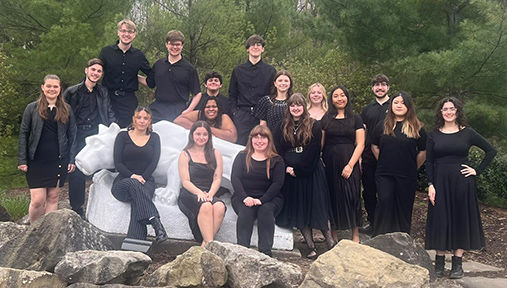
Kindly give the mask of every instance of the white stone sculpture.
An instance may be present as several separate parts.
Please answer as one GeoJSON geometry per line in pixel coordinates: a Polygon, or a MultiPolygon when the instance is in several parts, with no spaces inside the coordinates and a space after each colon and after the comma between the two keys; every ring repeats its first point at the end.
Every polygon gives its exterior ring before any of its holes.
{"type": "MultiPolygon", "coordinates": [[[[114,140],[121,129],[114,123],[109,127],[99,125],[99,134],[86,138],[86,146],[76,155],[76,165],[85,175],[90,175],[97,171],[93,177],[93,183],[90,187],[86,215],[89,222],[105,232],[126,234],[130,217],[130,204],[118,201],[111,193],[112,183],[117,174],[107,170],[114,168],[113,152],[114,140]]],[[[158,186],[155,192],[153,200],[161,216],[161,220],[167,231],[170,238],[181,239],[193,239],[187,218],[180,210],[177,204],[177,200],[181,184],[179,177],[177,165],[178,157],[188,140],[188,130],[167,121],[161,121],[153,124],[153,130],[160,135],[161,143],[161,156],[157,167],[153,175],[158,186]]],[[[224,166],[222,185],[233,192],[230,178],[233,161],[237,153],[245,148],[244,147],[213,137],[213,146],[222,153],[224,166]]],[[[225,202],[227,210],[221,229],[216,236],[216,240],[225,242],[236,243],[236,222],[237,216],[232,208],[230,199],[231,195],[227,193],[219,198],[225,202]]],[[[291,230],[278,227],[275,227],[274,249],[293,250],[293,236],[291,230]]],[[[252,245],[257,246],[257,227],[255,225],[252,238],[252,245]]],[[[154,235],[153,231],[150,226],[148,233],[154,235]]]]}

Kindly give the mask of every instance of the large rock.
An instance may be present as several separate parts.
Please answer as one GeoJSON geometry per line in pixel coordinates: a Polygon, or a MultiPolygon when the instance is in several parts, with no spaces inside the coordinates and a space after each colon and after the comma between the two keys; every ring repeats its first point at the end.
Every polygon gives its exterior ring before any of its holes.
{"type": "Polygon", "coordinates": [[[227,271],[225,267],[224,262],[220,257],[199,246],[194,246],[179,256],[173,261],[162,266],[155,271],[150,275],[146,276],[141,282],[142,285],[151,287],[154,286],[160,286],[171,285],[177,287],[222,287],[227,281],[227,271]]]}
{"type": "Polygon", "coordinates": [[[424,248],[417,244],[415,242],[411,236],[406,233],[397,232],[395,233],[383,234],[366,241],[363,244],[385,252],[394,256],[410,264],[415,264],[427,269],[430,274],[430,281],[434,281],[436,279],[432,262],[428,254],[424,248]]]}
{"type": "Polygon", "coordinates": [[[1,247],[6,243],[17,236],[19,234],[27,230],[28,226],[15,224],[14,222],[0,222],[0,247],[1,247]]]}
{"type": "Polygon", "coordinates": [[[347,240],[342,240],[331,250],[319,256],[317,260],[312,263],[301,286],[302,288],[313,287],[387,287],[391,288],[398,287],[427,287],[429,284],[429,277],[428,270],[416,265],[409,264],[393,256],[379,250],[347,240]]]}
{"type": "Polygon", "coordinates": [[[229,287],[241,288],[246,287],[263,287],[267,286],[274,287],[297,287],[302,278],[301,268],[296,265],[279,261],[255,250],[234,244],[214,241],[209,243],[204,247],[224,260],[228,273],[228,279],[227,283],[229,287]]]}
{"type": "MultiPolygon", "coordinates": [[[[121,284],[112,284],[98,285],[87,283],[75,283],[66,287],[71,288],[143,288],[146,286],[132,286],[121,284]]],[[[173,286],[165,286],[162,288],[176,288],[173,286]]]]}
{"type": "Polygon", "coordinates": [[[49,287],[54,288],[65,287],[68,285],[60,279],[57,275],[48,272],[34,271],[23,270],[8,268],[0,267],[0,288],[10,288],[17,287],[32,288],[49,287]]]}
{"type": "Polygon", "coordinates": [[[66,253],[70,252],[86,250],[111,250],[113,247],[109,239],[99,230],[90,224],[84,221],[74,212],[70,210],[64,209],[47,214],[30,226],[27,231],[18,235],[0,247],[0,266],[13,268],[35,270],[44,270],[52,272],[55,266],[62,258],[66,253]]]}
{"type": "Polygon", "coordinates": [[[10,215],[6,209],[1,205],[0,206],[0,222],[2,222],[11,221],[12,219],[10,215]]]}
{"type": "Polygon", "coordinates": [[[55,273],[67,282],[72,283],[82,282],[96,284],[120,283],[127,284],[136,284],[141,276],[152,261],[150,257],[140,252],[122,251],[106,251],[84,250],[86,251],[71,252],[67,253],[59,263],[55,266],[55,273]]]}

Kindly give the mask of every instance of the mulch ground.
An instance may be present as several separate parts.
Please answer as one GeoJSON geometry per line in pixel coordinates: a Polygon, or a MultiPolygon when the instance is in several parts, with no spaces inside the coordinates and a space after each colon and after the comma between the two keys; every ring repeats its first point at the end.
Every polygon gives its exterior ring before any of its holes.
{"type": "MultiPolygon", "coordinates": [[[[507,270],[507,235],[506,231],[507,221],[507,210],[488,206],[480,204],[480,208],[486,243],[486,247],[478,251],[471,251],[465,252],[464,261],[474,261],[501,268],[505,268],[503,272],[488,272],[480,273],[472,276],[497,277],[505,277],[507,270]]],[[[427,194],[420,192],[416,194],[413,214],[411,235],[417,243],[424,247],[424,242],[427,207],[427,194]]],[[[313,261],[309,259],[295,255],[289,255],[285,252],[278,256],[275,252],[275,257],[280,260],[296,264],[302,268],[305,275],[313,261]]],[[[160,266],[173,260],[174,256],[162,252],[154,255],[150,255],[153,259],[153,263],[149,268],[149,272],[153,271],[160,266]]],[[[297,231],[294,232],[295,248],[300,250],[302,255],[306,255],[309,251],[300,233],[297,231]]],[[[320,231],[314,231],[314,236],[318,253],[324,253],[327,249],[320,231]]],[[[28,188],[22,189],[12,189],[7,191],[7,195],[17,195],[24,194],[28,195],[28,188]]],[[[68,188],[67,184],[61,189],[60,196],[60,201],[68,199],[68,188]]]]}

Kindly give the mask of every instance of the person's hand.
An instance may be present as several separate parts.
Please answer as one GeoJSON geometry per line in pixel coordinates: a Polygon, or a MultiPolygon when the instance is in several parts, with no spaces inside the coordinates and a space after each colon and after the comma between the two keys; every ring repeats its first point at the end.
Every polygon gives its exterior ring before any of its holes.
{"type": "Polygon", "coordinates": [[[28,168],[29,167],[25,164],[21,164],[23,165],[19,165],[18,164],[17,169],[22,171],[24,172],[27,172],[28,168]]]}
{"type": "Polygon", "coordinates": [[[254,204],[255,206],[259,206],[262,205],[262,201],[261,203],[260,199],[258,199],[254,198],[253,201],[254,199],[254,204]]]}
{"type": "Polygon", "coordinates": [[[436,191],[433,185],[430,185],[428,188],[428,196],[429,200],[434,207],[435,204],[435,197],[436,191]]]}
{"type": "Polygon", "coordinates": [[[255,206],[255,203],[254,198],[250,197],[246,197],[243,201],[245,205],[245,206],[250,207],[255,206]]]}
{"type": "Polygon", "coordinates": [[[212,197],[211,193],[207,192],[209,193],[206,193],[206,201],[211,202],[213,201],[213,195],[212,197]]]}
{"type": "Polygon", "coordinates": [[[75,165],[73,164],[68,164],[68,173],[71,173],[75,171],[75,165]]]}
{"type": "Polygon", "coordinates": [[[208,197],[208,194],[207,193],[203,191],[199,191],[197,194],[198,200],[198,202],[206,202],[208,197]]]}
{"type": "Polygon", "coordinates": [[[348,179],[350,176],[353,170],[351,166],[348,163],[343,169],[341,175],[343,177],[346,179],[348,179]]]}
{"type": "Polygon", "coordinates": [[[460,165],[463,167],[464,167],[460,172],[466,177],[473,175],[476,175],[476,170],[471,167],[467,165],[463,164],[460,165]]]}
{"type": "Polygon", "coordinates": [[[294,177],[296,177],[294,170],[294,168],[289,166],[286,168],[286,173],[294,177]]]}
{"type": "Polygon", "coordinates": [[[142,184],[145,184],[146,181],[145,180],[141,175],[133,174],[129,177],[137,180],[142,184]]]}

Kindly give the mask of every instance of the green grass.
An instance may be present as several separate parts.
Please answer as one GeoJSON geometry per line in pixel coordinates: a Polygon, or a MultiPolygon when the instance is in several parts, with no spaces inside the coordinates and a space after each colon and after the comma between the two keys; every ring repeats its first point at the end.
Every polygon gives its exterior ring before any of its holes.
{"type": "Polygon", "coordinates": [[[26,195],[8,196],[6,195],[5,191],[0,191],[0,205],[4,207],[8,212],[11,216],[12,220],[16,221],[20,219],[25,216],[28,212],[30,202],[30,198],[26,195]]]}

